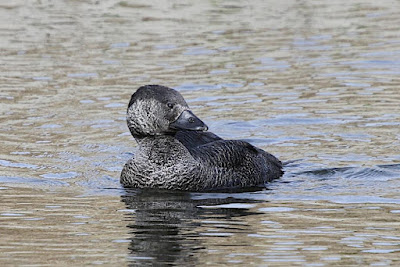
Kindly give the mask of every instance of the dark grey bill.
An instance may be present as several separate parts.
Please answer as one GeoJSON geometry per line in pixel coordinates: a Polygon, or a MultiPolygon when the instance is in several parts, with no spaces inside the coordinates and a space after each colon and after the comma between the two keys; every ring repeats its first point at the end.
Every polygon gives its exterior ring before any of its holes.
{"type": "Polygon", "coordinates": [[[178,118],[178,119],[171,123],[169,126],[171,129],[189,130],[202,131],[206,131],[208,130],[208,126],[203,122],[189,110],[184,110],[181,114],[178,118]]]}

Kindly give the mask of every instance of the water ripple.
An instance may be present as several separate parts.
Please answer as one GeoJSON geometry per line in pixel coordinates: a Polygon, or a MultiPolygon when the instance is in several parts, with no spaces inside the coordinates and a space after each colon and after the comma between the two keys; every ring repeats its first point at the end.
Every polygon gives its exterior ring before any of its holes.
{"type": "Polygon", "coordinates": [[[400,170],[396,169],[396,167],[398,168],[397,164],[395,165],[381,165],[375,168],[348,167],[334,168],[325,168],[307,171],[295,173],[294,175],[307,175],[305,176],[321,179],[346,178],[344,179],[369,179],[385,181],[387,180],[400,178],[400,170]]]}

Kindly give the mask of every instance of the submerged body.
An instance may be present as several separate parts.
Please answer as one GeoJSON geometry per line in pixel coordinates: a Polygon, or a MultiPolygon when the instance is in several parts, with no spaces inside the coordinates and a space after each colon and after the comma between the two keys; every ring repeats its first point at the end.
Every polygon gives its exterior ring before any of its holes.
{"type": "Polygon", "coordinates": [[[152,188],[194,191],[204,191],[262,186],[267,182],[280,177],[282,173],[282,163],[272,155],[244,141],[234,140],[224,140],[211,132],[206,132],[207,126],[192,113],[181,95],[176,91],[165,86],[142,86],[133,94],[128,108],[127,117],[128,127],[138,143],[139,147],[134,157],[125,164],[121,174],[121,184],[126,187],[139,188],[152,188]]]}

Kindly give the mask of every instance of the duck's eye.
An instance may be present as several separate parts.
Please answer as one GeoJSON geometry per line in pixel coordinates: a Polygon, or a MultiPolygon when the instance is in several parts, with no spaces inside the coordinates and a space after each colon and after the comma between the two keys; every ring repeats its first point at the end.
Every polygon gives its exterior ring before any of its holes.
{"type": "Polygon", "coordinates": [[[172,109],[174,106],[174,104],[172,103],[167,103],[168,108],[172,109]]]}

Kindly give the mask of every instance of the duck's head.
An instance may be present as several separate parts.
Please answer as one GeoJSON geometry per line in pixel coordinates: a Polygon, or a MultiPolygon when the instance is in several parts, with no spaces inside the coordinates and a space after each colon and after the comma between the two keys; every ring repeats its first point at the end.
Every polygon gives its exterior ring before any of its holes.
{"type": "Polygon", "coordinates": [[[156,85],[147,85],[139,88],[132,96],[129,103],[127,111],[127,123],[130,131],[134,137],[139,137],[150,136],[174,133],[180,130],[206,131],[208,128],[206,124],[193,114],[186,102],[180,93],[173,89],[164,86],[156,85]]]}

